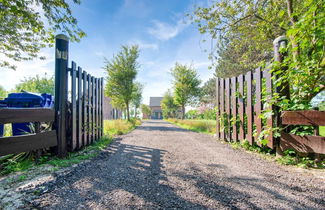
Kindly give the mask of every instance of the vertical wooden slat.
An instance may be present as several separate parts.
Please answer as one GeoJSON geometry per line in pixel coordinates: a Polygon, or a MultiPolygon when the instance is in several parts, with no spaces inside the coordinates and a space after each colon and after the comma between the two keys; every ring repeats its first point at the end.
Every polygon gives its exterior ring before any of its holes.
{"type": "Polygon", "coordinates": [[[92,94],[92,90],[91,92],[92,88],[91,90],[92,87],[91,76],[90,74],[87,75],[88,85],[88,115],[87,122],[88,126],[87,124],[88,132],[88,142],[86,143],[90,144],[92,141],[92,111],[91,104],[92,98],[91,100],[92,94]]]}
{"type": "Polygon", "coordinates": [[[72,62],[71,75],[71,117],[72,115],[71,120],[72,120],[71,125],[71,141],[72,141],[70,145],[71,145],[71,150],[74,151],[77,147],[77,126],[76,121],[77,117],[76,102],[76,63],[74,62],[72,62]]]}
{"type": "Polygon", "coordinates": [[[220,95],[219,79],[217,76],[216,81],[216,104],[217,108],[216,113],[216,136],[218,140],[220,137],[220,126],[219,122],[220,124],[219,118],[220,120],[220,105],[219,101],[220,95]]]}
{"type": "Polygon", "coordinates": [[[78,148],[80,148],[85,145],[82,144],[82,71],[81,67],[78,67],[78,72],[77,70],[78,78],[78,89],[77,106],[77,130],[78,148]]]}
{"type": "Polygon", "coordinates": [[[235,121],[233,125],[232,126],[232,137],[233,141],[237,142],[238,140],[237,125],[236,118],[237,120],[237,98],[236,94],[237,88],[237,77],[232,77],[231,80],[232,87],[231,92],[232,102],[231,100],[232,106],[232,118],[236,120],[235,121]]]}
{"type": "Polygon", "coordinates": [[[101,123],[101,93],[102,95],[101,90],[102,90],[101,87],[101,78],[99,78],[98,81],[98,138],[101,138],[101,132],[102,128],[101,123]]]}
{"type": "Polygon", "coordinates": [[[93,141],[97,140],[95,138],[95,79],[92,75],[92,80],[91,78],[92,82],[92,141],[93,141]]]}
{"type": "Polygon", "coordinates": [[[228,126],[226,132],[226,137],[228,141],[231,141],[230,128],[231,128],[230,121],[230,117],[231,113],[230,108],[231,110],[230,103],[230,78],[226,78],[225,81],[225,86],[226,84],[225,90],[226,88],[225,93],[226,91],[225,96],[225,102],[227,118],[227,122],[228,126]]]}
{"type": "Polygon", "coordinates": [[[87,128],[88,128],[87,121],[87,106],[88,100],[87,83],[87,72],[85,71],[83,71],[83,95],[82,99],[83,99],[82,107],[83,113],[82,121],[83,139],[83,145],[87,145],[88,144],[87,139],[88,135],[87,128]]]}
{"type": "MultiPolygon", "coordinates": [[[[270,112],[273,111],[273,106],[271,105],[272,95],[272,78],[271,69],[266,69],[268,70],[264,71],[266,82],[266,91],[268,95],[267,95],[269,106],[265,108],[270,112]]],[[[268,129],[270,129],[270,130],[269,134],[267,138],[268,140],[267,146],[271,148],[273,148],[275,147],[273,137],[273,133],[271,129],[272,127],[273,129],[273,114],[269,116],[266,123],[268,129]]]]}
{"type": "Polygon", "coordinates": [[[100,139],[99,138],[99,127],[100,129],[99,124],[99,78],[96,78],[96,140],[100,139]]]}
{"type": "Polygon", "coordinates": [[[238,89],[239,95],[240,97],[238,99],[239,107],[238,109],[240,122],[239,135],[239,140],[242,141],[245,139],[244,121],[245,110],[244,93],[244,76],[243,74],[238,76],[239,90],[238,89]]]}
{"type": "Polygon", "coordinates": [[[225,91],[224,87],[225,79],[221,78],[220,81],[220,114],[223,126],[223,128],[221,130],[220,135],[220,139],[225,140],[225,124],[224,126],[225,122],[224,115],[225,115],[224,108],[225,95],[225,91]]]}
{"type": "Polygon", "coordinates": [[[100,81],[101,89],[101,93],[100,108],[100,113],[101,111],[100,116],[101,126],[100,126],[101,128],[100,133],[101,131],[100,136],[101,137],[102,137],[104,133],[104,80],[102,77],[100,81]]]}
{"type": "MultiPolygon", "coordinates": [[[[254,108],[255,110],[256,115],[253,117],[255,118],[254,120],[256,127],[256,132],[255,141],[258,141],[258,138],[260,134],[262,131],[262,120],[260,115],[262,114],[262,103],[261,99],[262,91],[262,80],[261,69],[260,67],[255,70],[255,74],[256,88],[255,95],[256,99],[254,108]]],[[[260,143],[258,142],[257,142],[258,144],[260,143]]]]}
{"type": "Polygon", "coordinates": [[[252,100],[252,71],[248,71],[246,75],[247,89],[247,104],[246,108],[247,120],[247,139],[250,144],[253,144],[253,117],[252,100]]]}

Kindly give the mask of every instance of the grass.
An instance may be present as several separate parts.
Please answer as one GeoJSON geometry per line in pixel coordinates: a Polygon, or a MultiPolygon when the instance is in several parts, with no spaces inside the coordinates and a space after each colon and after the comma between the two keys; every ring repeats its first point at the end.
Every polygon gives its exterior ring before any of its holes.
{"type": "Polygon", "coordinates": [[[319,132],[320,136],[325,136],[325,126],[320,126],[319,128],[319,132]]]}
{"type": "MultiPolygon", "coordinates": [[[[294,165],[299,167],[308,168],[325,169],[325,160],[320,162],[316,163],[314,159],[310,157],[301,157],[299,154],[292,150],[288,150],[284,152],[284,156],[280,157],[276,157],[275,151],[267,147],[261,147],[257,145],[250,145],[248,141],[245,140],[241,142],[227,142],[235,149],[241,149],[262,155],[263,158],[267,159],[271,159],[283,165],[294,165]]],[[[175,124],[183,128],[194,131],[202,133],[215,134],[216,130],[216,121],[210,120],[187,120],[171,119],[167,119],[168,122],[175,124]]],[[[325,125],[320,128],[320,135],[324,136],[325,132],[325,125]]]]}
{"type": "MultiPolygon", "coordinates": [[[[70,152],[65,158],[59,158],[50,154],[44,154],[37,159],[35,154],[30,152],[27,153],[13,154],[0,157],[0,175],[5,175],[16,172],[22,172],[27,170],[34,166],[41,166],[46,164],[54,166],[51,170],[54,171],[58,170],[63,167],[67,167],[76,164],[80,163],[81,161],[90,159],[96,156],[99,152],[107,147],[107,145],[111,143],[113,139],[113,136],[118,135],[125,134],[133,130],[136,126],[141,124],[141,120],[131,120],[129,123],[125,120],[108,120],[104,122],[104,137],[93,143],[87,146],[83,149],[79,151],[74,152],[70,152]]],[[[26,176],[18,179],[22,181],[26,179],[26,176]]]]}
{"type": "Polygon", "coordinates": [[[168,122],[175,124],[183,128],[197,132],[205,133],[214,135],[216,131],[216,121],[214,120],[189,120],[171,119],[167,119],[168,122]]]}

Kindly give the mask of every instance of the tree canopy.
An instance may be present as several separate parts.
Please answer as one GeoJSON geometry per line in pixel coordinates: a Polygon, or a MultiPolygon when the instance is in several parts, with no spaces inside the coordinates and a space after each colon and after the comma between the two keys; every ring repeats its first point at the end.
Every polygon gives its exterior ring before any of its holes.
{"type": "Polygon", "coordinates": [[[105,90],[106,95],[112,99],[113,104],[122,106],[126,109],[127,113],[127,119],[130,120],[130,104],[136,95],[139,90],[139,85],[135,81],[138,72],[139,66],[137,60],[139,55],[139,51],[137,46],[122,46],[121,51],[110,60],[110,61],[106,59],[106,64],[104,68],[107,74],[106,80],[107,82],[105,90]]]}
{"type": "Polygon", "coordinates": [[[201,84],[201,80],[198,78],[197,71],[191,66],[184,65],[177,63],[176,63],[174,68],[170,71],[173,77],[174,98],[177,105],[178,104],[182,109],[182,117],[184,120],[185,114],[185,106],[191,103],[192,103],[199,97],[200,93],[200,89],[199,85],[201,84]]]}
{"type": "Polygon", "coordinates": [[[145,116],[150,117],[151,113],[151,110],[149,106],[145,104],[141,104],[141,113],[142,111],[143,115],[147,115],[145,116]]]}
{"type": "Polygon", "coordinates": [[[0,98],[5,98],[7,96],[7,92],[0,84],[0,98]]]}
{"type": "MultiPolygon", "coordinates": [[[[201,33],[209,35],[211,39],[217,40],[215,48],[218,49],[211,52],[210,59],[216,59],[214,65],[218,77],[231,77],[245,72],[251,70],[265,62],[271,61],[273,54],[273,40],[282,34],[288,36],[287,56],[283,63],[286,67],[286,71],[281,78],[285,81],[290,81],[290,87],[292,104],[298,104],[309,103],[314,96],[325,89],[324,83],[325,81],[324,71],[325,63],[324,51],[325,35],[324,0],[287,0],[283,1],[271,0],[260,1],[258,0],[220,0],[207,7],[198,7],[192,17],[194,21],[198,24],[198,28],[201,33]]],[[[277,68],[276,61],[273,68],[275,73],[280,74],[281,68],[277,68]]]]}
{"type": "MultiPolygon", "coordinates": [[[[59,32],[67,34],[72,41],[80,41],[78,40],[86,35],[77,25],[77,19],[72,16],[72,12],[70,7],[66,0],[0,0],[0,54],[5,55],[6,59],[0,60],[0,67],[3,67],[15,69],[16,67],[11,63],[14,61],[18,61],[29,60],[38,57],[41,48],[52,45],[54,43],[55,33],[59,32]]],[[[73,3],[80,4],[80,0],[72,0],[73,3]]]]}
{"type": "Polygon", "coordinates": [[[34,76],[36,77],[30,77],[26,78],[20,82],[20,83],[15,86],[15,92],[19,92],[24,91],[38,93],[46,93],[54,95],[54,78],[53,76],[48,78],[46,75],[42,77],[41,77],[38,75],[34,76]]]}

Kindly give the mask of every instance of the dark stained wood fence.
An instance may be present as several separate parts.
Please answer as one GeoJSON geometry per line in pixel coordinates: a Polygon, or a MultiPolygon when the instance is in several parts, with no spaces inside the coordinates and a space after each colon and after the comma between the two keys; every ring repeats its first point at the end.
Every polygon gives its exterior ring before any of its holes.
{"type": "MultiPolygon", "coordinates": [[[[263,111],[268,111],[273,108],[267,106],[267,103],[262,103],[262,89],[265,89],[264,94],[265,98],[269,99],[272,95],[272,87],[271,74],[269,70],[262,71],[261,67],[256,69],[257,70],[251,71],[244,75],[243,74],[236,77],[228,78],[217,78],[216,82],[217,122],[217,138],[222,140],[236,142],[246,140],[251,144],[255,143],[259,144],[258,137],[263,130],[269,128],[273,128],[273,118],[271,115],[264,123],[260,117],[263,111]]],[[[266,137],[268,141],[267,146],[271,148],[275,146],[272,133],[269,133],[266,137]]]]}
{"type": "Polygon", "coordinates": [[[85,71],[74,62],[71,63],[71,67],[68,67],[69,45],[68,38],[64,35],[56,35],[55,60],[55,104],[54,109],[46,108],[0,108],[0,124],[29,122],[34,123],[35,133],[25,135],[6,137],[0,138],[0,156],[13,153],[27,152],[28,151],[47,148],[56,146],[56,150],[59,156],[64,157],[68,151],[74,151],[94,142],[103,136],[103,78],[97,78],[92,76],[85,71]],[[48,125],[53,125],[53,130],[40,132],[40,125],[45,122],[52,122],[48,125]]]}

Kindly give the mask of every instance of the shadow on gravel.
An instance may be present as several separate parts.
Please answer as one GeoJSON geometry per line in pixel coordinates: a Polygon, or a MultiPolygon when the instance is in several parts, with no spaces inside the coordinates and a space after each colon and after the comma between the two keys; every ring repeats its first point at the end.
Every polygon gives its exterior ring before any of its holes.
{"type": "Polygon", "coordinates": [[[319,206],[324,209],[325,203],[324,192],[319,188],[311,187],[307,187],[304,189],[298,186],[294,187],[295,183],[287,183],[286,181],[276,180],[276,176],[272,174],[264,174],[264,176],[268,178],[252,178],[237,176],[226,176],[229,172],[227,166],[218,164],[209,165],[209,167],[222,171],[225,175],[219,178],[192,166],[185,172],[174,172],[172,175],[180,179],[194,183],[201,193],[215,201],[223,208],[240,209],[311,209],[319,209],[319,206]]]}
{"type": "Polygon", "coordinates": [[[51,189],[39,199],[40,205],[39,207],[47,209],[94,208],[132,209],[142,207],[147,209],[168,208],[204,209],[205,207],[199,204],[188,201],[177,195],[173,188],[167,185],[167,179],[162,167],[162,157],[166,151],[158,149],[131,145],[121,143],[121,139],[117,138],[108,148],[107,151],[103,152],[89,163],[82,165],[66,176],[60,177],[56,182],[52,189],[51,189]]]}

